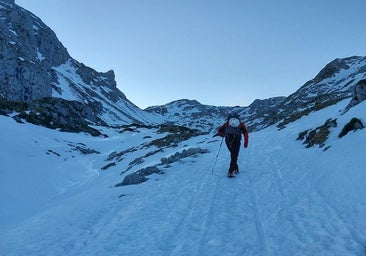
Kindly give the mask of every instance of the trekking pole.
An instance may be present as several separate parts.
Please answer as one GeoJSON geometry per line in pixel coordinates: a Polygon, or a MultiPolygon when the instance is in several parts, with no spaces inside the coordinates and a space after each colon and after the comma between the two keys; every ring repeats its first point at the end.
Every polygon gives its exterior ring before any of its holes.
{"type": "Polygon", "coordinates": [[[221,149],[224,138],[223,136],[218,150],[214,163],[214,164],[212,168],[211,172],[212,174],[216,165],[217,161],[220,151],[220,149],[221,149]]]}
{"type": "Polygon", "coordinates": [[[246,148],[246,153],[247,151],[246,156],[247,154],[246,159],[246,161],[247,167],[245,168],[249,169],[250,159],[249,161],[250,155],[250,154],[248,150],[248,148],[246,148]]]}

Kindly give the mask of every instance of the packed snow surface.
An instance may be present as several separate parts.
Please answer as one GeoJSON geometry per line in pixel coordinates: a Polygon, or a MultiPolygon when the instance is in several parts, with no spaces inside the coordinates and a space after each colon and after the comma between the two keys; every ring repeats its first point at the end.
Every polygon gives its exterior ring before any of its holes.
{"type": "Polygon", "coordinates": [[[77,134],[64,133],[27,124],[17,124],[12,118],[0,116],[1,135],[0,140],[0,251],[3,256],[82,255],[300,255],[365,255],[366,241],[366,159],[365,155],[366,129],[350,133],[340,140],[337,136],[346,123],[355,116],[366,122],[365,103],[358,105],[345,114],[340,113],[348,103],[344,101],[338,104],[304,117],[281,130],[274,127],[250,134],[249,149],[242,148],[239,157],[240,172],[233,180],[226,177],[229,155],[224,142],[220,150],[221,138],[212,138],[212,134],[195,137],[178,145],[157,151],[156,146],[140,147],[144,143],[163,136],[152,129],[140,128],[136,132],[105,129],[106,138],[77,134]],[[161,168],[165,174],[152,174],[147,182],[137,185],[114,187],[128,174],[144,167],[158,164],[162,158],[195,146],[207,149],[211,152],[186,158],[161,168]],[[326,144],[330,149],[316,147],[308,149],[296,139],[299,132],[321,126],[329,118],[337,118],[338,126],[332,129],[326,144]],[[111,153],[128,150],[111,168],[103,170],[111,153]],[[142,156],[143,160],[128,170],[129,163],[142,156]],[[83,154],[80,148],[93,150],[87,154],[83,154]]]}

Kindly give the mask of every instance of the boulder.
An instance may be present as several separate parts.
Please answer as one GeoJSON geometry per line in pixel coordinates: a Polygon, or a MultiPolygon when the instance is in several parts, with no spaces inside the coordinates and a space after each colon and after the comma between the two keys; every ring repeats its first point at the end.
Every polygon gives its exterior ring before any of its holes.
{"type": "Polygon", "coordinates": [[[366,79],[362,79],[355,84],[353,88],[352,98],[350,102],[346,108],[346,112],[347,111],[352,107],[358,104],[366,99],[366,79]]]}
{"type": "Polygon", "coordinates": [[[161,173],[161,170],[159,169],[155,166],[151,166],[139,170],[128,175],[124,178],[122,182],[115,185],[116,187],[121,186],[131,185],[143,183],[149,179],[145,177],[155,173],[161,173]]]}
{"type": "Polygon", "coordinates": [[[341,132],[338,136],[340,138],[341,138],[346,135],[351,131],[354,131],[365,128],[361,120],[357,118],[352,118],[344,127],[341,132]]]}

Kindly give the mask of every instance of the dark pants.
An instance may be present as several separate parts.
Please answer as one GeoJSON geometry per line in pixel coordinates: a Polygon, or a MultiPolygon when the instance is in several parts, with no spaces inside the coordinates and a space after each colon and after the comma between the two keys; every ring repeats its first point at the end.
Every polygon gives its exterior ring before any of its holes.
{"type": "Polygon", "coordinates": [[[238,170],[237,160],[240,148],[240,145],[241,137],[237,135],[228,134],[225,138],[225,142],[231,155],[231,159],[230,163],[229,172],[231,172],[237,170],[238,170]]]}

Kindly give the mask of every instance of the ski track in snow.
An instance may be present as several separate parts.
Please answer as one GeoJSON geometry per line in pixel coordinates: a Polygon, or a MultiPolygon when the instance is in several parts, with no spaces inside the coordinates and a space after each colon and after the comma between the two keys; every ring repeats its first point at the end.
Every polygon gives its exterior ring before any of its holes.
{"type": "MultiPolygon", "coordinates": [[[[247,242],[248,238],[244,234],[249,228],[253,229],[252,217],[250,215],[251,211],[246,210],[243,206],[248,200],[247,194],[243,191],[244,185],[238,178],[235,180],[230,180],[225,177],[226,172],[221,172],[220,175],[213,175],[208,171],[204,176],[199,187],[193,191],[187,207],[188,211],[179,222],[172,233],[167,236],[171,250],[167,255],[222,255],[223,251],[228,255],[244,255],[249,251],[256,247],[256,241],[247,242]],[[168,238],[173,236],[173,240],[168,238]]],[[[221,170],[226,168],[219,166],[221,170]]]]}
{"type": "Polygon", "coordinates": [[[257,151],[251,152],[250,159],[259,154],[263,155],[262,163],[265,163],[264,168],[257,168],[262,164],[259,162],[249,164],[250,168],[256,171],[251,173],[249,180],[253,180],[258,185],[253,185],[259,193],[260,202],[256,202],[256,195],[251,185],[251,195],[253,203],[260,205],[259,213],[256,213],[257,229],[260,239],[262,251],[262,255],[267,255],[267,251],[271,255],[334,255],[334,250],[343,255],[361,255],[360,247],[352,233],[337,212],[314,188],[308,178],[306,170],[302,169],[293,169],[294,164],[289,162],[290,159],[284,154],[281,146],[273,147],[268,147],[268,145],[256,145],[255,148],[259,148],[262,152],[257,151]]]}

